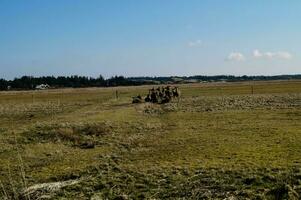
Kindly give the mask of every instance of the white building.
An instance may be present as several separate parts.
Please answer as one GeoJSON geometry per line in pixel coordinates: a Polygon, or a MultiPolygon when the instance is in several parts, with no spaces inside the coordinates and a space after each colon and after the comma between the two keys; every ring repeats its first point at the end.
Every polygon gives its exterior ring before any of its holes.
{"type": "Polygon", "coordinates": [[[40,84],[42,85],[37,85],[35,88],[35,89],[40,90],[50,89],[49,88],[51,87],[47,84],[40,84]]]}

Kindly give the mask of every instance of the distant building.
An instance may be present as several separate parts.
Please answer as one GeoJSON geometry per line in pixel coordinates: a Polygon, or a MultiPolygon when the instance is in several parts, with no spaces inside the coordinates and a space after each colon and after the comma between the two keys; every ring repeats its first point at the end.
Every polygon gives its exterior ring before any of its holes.
{"type": "Polygon", "coordinates": [[[174,83],[179,83],[183,82],[183,79],[181,78],[175,77],[173,77],[171,78],[174,83]]]}
{"type": "Polygon", "coordinates": [[[51,87],[47,84],[40,84],[42,85],[37,85],[35,88],[35,89],[40,90],[50,89],[49,88],[51,87]]]}
{"type": "Polygon", "coordinates": [[[185,82],[183,83],[196,83],[200,82],[196,79],[188,79],[183,81],[185,82]]]}
{"type": "Polygon", "coordinates": [[[11,86],[7,86],[7,90],[11,90],[11,86]]]}

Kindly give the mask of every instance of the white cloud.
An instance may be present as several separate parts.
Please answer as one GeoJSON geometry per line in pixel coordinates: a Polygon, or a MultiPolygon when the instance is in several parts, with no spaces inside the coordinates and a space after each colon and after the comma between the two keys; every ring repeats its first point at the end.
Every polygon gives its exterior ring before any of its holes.
{"type": "Polygon", "coordinates": [[[231,53],[230,53],[226,59],[228,61],[244,61],[245,59],[245,57],[242,53],[238,52],[233,52],[231,53]]]}
{"type": "Polygon", "coordinates": [[[260,50],[254,50],[253,53],[253,57],[258,58],[262,57],[263,55],[258,51],[260,50]]]}
{"type": "Polygon", "coordinates": [[[188,44],[189,47],[193,47],[202,46],[203,42],[201,40],[198,40],[194,41],[190,41],[188,44]]]}
{"type": "Polygon", "coordinates": [[[294,56],[288,52],[283,51],[275,52],[261,52],[258,50],[254,50],[253,53],[253,57],[257,59],[281,59],[288,60],[292,58],[294,56]]]}

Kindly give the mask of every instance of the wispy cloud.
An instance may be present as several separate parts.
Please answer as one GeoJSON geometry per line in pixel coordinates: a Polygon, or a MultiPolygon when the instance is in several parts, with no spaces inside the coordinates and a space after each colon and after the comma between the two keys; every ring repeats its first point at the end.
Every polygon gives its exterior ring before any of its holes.
{"type": "Polygon", "coordinates": [[[257,59],[280,59],[289,60],[293,57],[291,53],[285,51],[273,52],[261,52],[258,50],[254,50],[253,53],[253,57],[257,59]]]}
{"type": "Polygon", "coordinates": [[[202,44],[204,43],[200,40],[196,40],[194,41],[190,41],[188,44],[189,47],[196,47],[204,45],[202,44]]]}
{"type": "Polygon", "coordinates": [[[228,61],[244,61],[245,59],[245,57],[242,53],[238,52],[231,52],[226,59],[228,61]]]}

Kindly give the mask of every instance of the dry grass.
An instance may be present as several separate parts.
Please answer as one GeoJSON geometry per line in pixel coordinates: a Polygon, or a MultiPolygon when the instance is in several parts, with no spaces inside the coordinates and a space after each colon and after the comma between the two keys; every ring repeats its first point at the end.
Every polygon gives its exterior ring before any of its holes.
{"type": "Polygon", "coordinates": [[[135,87],[72,89],[31,92],[6,92],[0,94],[0,190],[1,199],[19,198],[84,199],[124,198],[133,199],[149,198],[154,199],[203,199],[299,199],[301,194],[301,128],[300,124],[301,118],[301,81],[264,82],[180,85],[183,95],[181,102],[162,105],[145,104],[131,105],[131,96],[147,93],[147,86],[135,87]],[[58,183],[73,183],[74,180],[82,180],[73,184],[67,184],[62,187],[56,187],[58,183]],[[120,98],[115,100],[115,90],[119,90],[120,98]],[[55,189],[46,189],[55,184],[55,189]],[[31,188],[41,188],[31,192],[31,188]],[[250,93],[253,85],[254,95],[250,93]]]}

